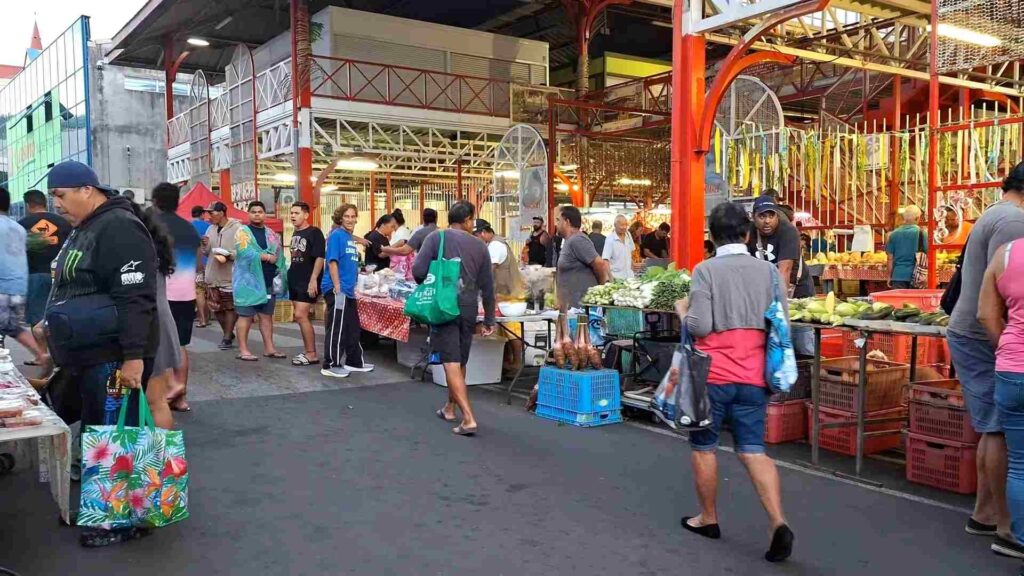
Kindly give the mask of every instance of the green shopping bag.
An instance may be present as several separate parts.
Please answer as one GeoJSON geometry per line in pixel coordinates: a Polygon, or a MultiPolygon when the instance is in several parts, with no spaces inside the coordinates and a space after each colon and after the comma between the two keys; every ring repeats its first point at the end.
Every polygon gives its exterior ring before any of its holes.
{"type": "Polygon", "coordinates": [[[131,393],[143,393],[133,390],[123,398],[117,426],[87,426],[83,432],[83,470],[81,482],[81,503],[77,525],[107,528],[148,527],[163,526],[188,517],[187,502],[188,469],[184,456],[184,443],[181,431],[156,429],[144,395],[139,398],[139,427],[125,427],[125,421],[131,393]]]}
{"type": "Polygon", "coordinates": [[[437,257],[430,263],[427,276],[408,298],[405,304],[404,313],[417,322],[428,325],[438,325],[450,322],[459,317],[458,295],[461,265],[461,261],[444,259],[445,234],[441,230],[437,257]]]}

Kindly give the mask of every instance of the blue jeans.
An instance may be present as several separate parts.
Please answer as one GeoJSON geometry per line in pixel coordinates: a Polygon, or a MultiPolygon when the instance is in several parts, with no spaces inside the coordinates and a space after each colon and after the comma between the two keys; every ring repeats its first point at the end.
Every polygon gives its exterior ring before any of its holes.
{"type": "Polygon", "coordinates": [[[1008,454],[1008,469],[1006,493],[1011,519],[1011,531],[1018,542],[1024,542],[1024,373],[996,372],[995,379],[995,400],[1005,435],[1008,454]]]}
{"type": "Polygon", "coordinates": [[[35,273],[28,276],[28,290],[25,315],[26,322],[30,327],[35,325],[43,319],[46,305],[51,287],[52,281],[50,273],[35,273]]]}
{"type": "Polygon", "coordinates": [[[1000,416],[994,400],[995,348],[988,340],[980,340],[963,336],[953,332],[947,332],[947,339],[953,363],[961,382],[966,406],[974,429],[979,433],[996,433],[1002,431],[1000,416]]]}
{"type": "Polygon", "coordinates": [[[744,384],[709,384],[707,388],[712,410],[712,425],[708,428],[691,432],[690,441],[692,449],[698,451],[712,451],[718,448],[720,432],[723,424],[728,422],[732,430],[736,454],[761,454],[765,452],[765,430],[766,412],[769,396],[767,388],[744,384]]]}

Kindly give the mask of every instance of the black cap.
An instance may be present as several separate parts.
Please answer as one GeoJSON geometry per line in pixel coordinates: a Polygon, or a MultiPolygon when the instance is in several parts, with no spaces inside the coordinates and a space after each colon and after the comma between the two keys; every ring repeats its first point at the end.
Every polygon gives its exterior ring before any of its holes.
{"type": "Polygon", "coordinates": [[[108,196],[116,195],[116,191],[108,186],[101,185],[94,170],[87,165],[76,161],[63,161],[53,166],[47,176],[47,188],[52,190],[58,188],[76,188],[88,186],[98,189],[108,196]]]}
{"type": "Polygon", "coordinates": [[[226,205],[222,202],[217,201],[211,204],[206,210],[208,212],[224,212],[226,215],[227,209],[226,205]]]}
{"type": "Polygon", "coordinates": [[[475,225],[474,234],[478,234],[485,231],[493,234],[494,231],[489,222],[483,219],[477,219],[475,225]]]}
{"type": "Polygon", "coordinates": [[[532,219],[535,221],[539,221],[541,223],[545,222],[544,221],[543,217],[538,216],[534,216],[532,219]]]}
{"type": "Polygon", "coordinates": [[[772,196],[765,194],[755,199],[753,206],[753,213],[756,215],[770,211],[778,213],[779,207],[772,196]]]}

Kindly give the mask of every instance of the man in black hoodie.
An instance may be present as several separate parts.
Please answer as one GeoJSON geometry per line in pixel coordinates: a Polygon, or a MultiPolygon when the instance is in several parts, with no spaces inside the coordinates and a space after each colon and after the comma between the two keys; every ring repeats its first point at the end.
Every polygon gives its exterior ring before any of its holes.
{"type": "MultiPolygon", "coordinates": [[[[139,210],[131,201],[99,183],[92,169],[78,162],[67,161],[55,165],[48,174],[48,187],[57,204],[74,228],[57,257],[47,318],[51,353],[61,368],[72,372],[81,390],[81,426],[115,424],[123,395],[131,400],[127,413],[133,421],[138,415],[137,403],[142,393],[127,394],[130,390],[144,388],[152,368],[152,362],[159,336],[156,314],[156,292],[157,256],[153,241],[139,210]]],[[[144,533],[136,529],[118,530],[88,529],[81,537],[82,546],[103,546],[137,538],[144,533]]]]}

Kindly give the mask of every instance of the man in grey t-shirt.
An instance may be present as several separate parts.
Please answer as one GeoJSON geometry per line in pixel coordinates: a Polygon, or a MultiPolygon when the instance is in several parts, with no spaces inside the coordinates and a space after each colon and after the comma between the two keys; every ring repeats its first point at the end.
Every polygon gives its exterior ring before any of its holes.
{"type": "Polygon", "coordinates": [[[590,238],[581,232],[582,216],[578,208],[570,205],[561,208],[555,222],[558,232],[564,239],[557,263],[557,290],[560,308],[563,312],[573,307],[578,307],[583,296],[590,287],[605,283],[609,277],[609,266],[600,256],[590,238]]]}
{"type": "Polygon", "coordinates": [[[985,272],[992,257],[1000,246],[1024,237],[1024,162],[1014,168],[1003,184],[1004,195],[1000,201],[990,206],[976,223],[968,239],[961,271],[961,293],[949,321],[947,338],[954,365],[963,388],[965,401],[973,428],[982,435],[977,450],[979,490],[973,514],[968,520],[967,531],[971,533],[997,535],[992,547],[995,552],[1019,554],[1024,548],[1014,541],[1010,533],[1010,520],[1006,502],[1007,448],[995,400],[995,347],[977,319],[979,294],[985,272]]]}

